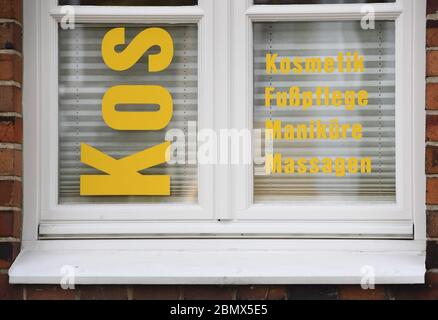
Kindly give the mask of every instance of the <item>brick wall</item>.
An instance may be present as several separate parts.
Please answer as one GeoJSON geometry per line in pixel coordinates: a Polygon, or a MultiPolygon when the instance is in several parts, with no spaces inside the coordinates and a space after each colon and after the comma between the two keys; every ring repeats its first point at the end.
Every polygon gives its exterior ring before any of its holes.
{"type": "Polygon", "coordinates": [[[45,299],[201,299],[209,298],[216,299],[339,299],[343,300],[352,299],[438,299],[438,13],[438,0],[428,0],[427,59],[427,162],[428,245],[426,285],[410,286],[399,285],[393,286],[381,286],[372,291],[362,291],[359,286],[231,286],[224,287],[207,286],[83,286],[74,291],[64,291],[58,286],[12,286],[8,284],[7,271],[19,251],[21,230],[22,184],[22,126],[21,103],[22,63],[22,0],[0,0],[0,299],[26,299],[30,300],[45,299]]]}
{"type": "Polygon", "coordinates": [[[428,240],[426,265],[428,270],[428,276],[430,283],[436,286],[438,285],[438,0],[428,0],[428,10],[427,33],[426,46],[427,60],[426,99],[427,120],[426,137],[427,141],[426,156],[427,190],[427,232],[428,240]]]}
{"type": "Polygon", "coordinates": [[[7,271],[20,249],[22,192],[22,118],[21,95],[22,73],[22,0],[0,0],[0,298],[21,298],[22,294],[20,288],[8,286],[7,271]]]}

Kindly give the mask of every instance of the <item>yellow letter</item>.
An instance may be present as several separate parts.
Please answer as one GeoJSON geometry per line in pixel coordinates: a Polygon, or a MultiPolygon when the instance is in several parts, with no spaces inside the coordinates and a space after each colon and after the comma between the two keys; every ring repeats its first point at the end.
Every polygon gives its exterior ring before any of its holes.
{"type": "Polygon", "coordinates": [[[269,74],[277,74],[278,72],[278,70],[276,64],[276,60],[278,56],[278,54],[267,54],[266,57],[266,73],[269,74]]]}
{"type": "Polygon", "coordinates": [[[274,97],[273,94],[275,90],[275,88],[271,87],[266,87],[265,90],[265,105],[266,107],[270,107],[271,105],[271,101],[274,97]]]}
{"type": "Polygon", "coordinates": [[[358,104],[363,107],[368,105],[369,100],[368,99],[368,91],[364,90],[360,90],[358,94],[358,104]]]}
{"type": "Polygon", "coordinates": [[[294,68],[293,69],[293,73],[300,74],[302,74],[303,70],[302,62],[302,58],[301,58],[298,57],[293,59],[294,68]]]}
{"type": "Polygon", "coordinates": [[[123,51],[118,52],[114,49],[118,46],[126,44],[125,32],[125,28],[116,28],[109,31],[105,36],[102,42],[102,57],[107,66],[116,71],[124,71],[129,69],[136,64],[146,51],[155,46],[159,46],[161,50],[159,54],[149,55],[148,62],[148,72],[159,72],[164,70],[171,64],[174,54],[174,47],[172,38],[168,32],[160,28],[150,28],[143,31],[135,37],[132,41],[123,51]]]}
{"type": "Polygon", "coordinates": [[[282,140],[283,138],[282,125],[282,121],[280,120],[271,121],[273,120],[267,120],[265,123],[266,135],[269,135],[269,139],[272,140],[282,140]]]}
{"type": "Polygon", "coordinates": [[[309,73],[321,73],[322,71],[322,62],[321,58],[306,58],[305,62],[306,64],[306,72],[309,73]]]}
{"type": "Polygon", "coordinates": [[[361,161],[361,173],[364,174],[371,174],[372,172],[372,159],[370,158],[362,158],[361,161]]]}
{"type": "Polygon", "coordinates": [[[266,158],[265,169],[266,175],[277,174],[281,174],[283,173],[282,160],[282,155],[280,154],[266,154],[266,158]]]}
{"type": "Polygon", "coordinates": [[[158,86],[116,86],[108,90],[104,96],[102,103],[102,113],[104,120],[108,126],[115,130],[134,131],[158,131],[164,129],[169,123],[173,114],[173,104],[172,97],[166,89],[158,86]],[[159,105],[161,110],[152,112],[124,112],[116,110],[116,106],[121,104],[130,105],[159,105]]]}
{"type": "Polygon", "coordinates": [[[80,192],[81,196],[170,196],[170,176],[164,175],[160,176],[148,175],[143,175],[138,172],[165,163],[167,150],[171,142],[167,142],[139,153],[120,160],[116,160],[94,148],[86,144],[81,144],[81,162],[107,174],[108,175],[96,175],[80,176],[80,182],[81,188],[80,192]]]}

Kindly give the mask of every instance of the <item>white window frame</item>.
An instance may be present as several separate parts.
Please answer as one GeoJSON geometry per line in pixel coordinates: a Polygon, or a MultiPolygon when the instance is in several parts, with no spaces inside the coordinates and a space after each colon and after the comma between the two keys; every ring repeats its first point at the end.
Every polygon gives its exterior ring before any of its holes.
{"type": "MultiPolygon", "coordinates": [[[[42,2],[37,2],[35,9],[40,12],[40,18],[38,22],[41,32],[38,37],[40,45],[40,58],[38,63],[44,71],[39,76],[42,94],[39,101],[39,113],[51,117],[41,117],[41,122],[37,124],[41,137],[42,144],[38,154],[40,159],[41,171],[40,181],[42,190],[48,190],[41,195],[41,220],[56,220],[60,221],[83,220],[120,220],[121,215],[128,220],[137,220],[146,209],[148,213],[146,219],[176,219],[181,216],[185,219],[207,219],[212,218],[213,212],[212,184],[213,176],[213,167],[199,166],[198,173],[199,205],[193,205],[89,205],[60,205],[58,201],[58,118],[58,25],[63,17],[61,7],[57,5],[57,0],[47,0],[42,2]]],[[[79,6],[75,7],[75,23],[164,23],[191,23],[199,25],[199,105],[211,105],[212,101],[211,97],[212,90],[209,79],[205,78],[212,73],[211,50],[211,1],[202,0],[199,7],[158,7],[154,8],[122,7],[116,8],[79,6]]],[[[213,124],[213,116],[203,108],[199,108],[198,117],[198,125],[207,128],[211,128],[213,124]]]]}
{"type": "MultiPolygon", "coordinates": [[[[56,169],[58,136],[56,131],[57,115],[57,53],[56,20],[61,17],[54,0],[25,0],[24,41],[25,62],[24,93],[25,135],[24,158],[24,221],[23,250],[10,272],[11,283],[59,283],[61,266],[72,265],[78,269],[76,284],[300,284],[353,284],[361,282],[364,266],[373,266],[377,283],[424,283],[426,241],[425,202],[425,96],[425,0],[398,0],[393,4],[375,4],[377,19],[397,19],[397,76],[398,102],[404,101],[411,112],[397,113],[397,120],[412,131],[412,136],[406,138],[397,126],[397,202],[397,206],[328,206],[312,207],[252,206],[252,171],[250,167],[228,166],[206,167],[200,182],[200,207],[156,206],[89,206],[80,208],[57,205],[56,169]],[[143,217],[144,209],[156,210],[157,216],[143,217]],[[413,66],[400,74],[402,62],[413,66]],[[400,175],[400,167],[409,171],[406,175],[400,175]],[[185,218],[175,220],[181,212],[185,218]],[[77,238],[94,240],[60,240],[77,238]]],[[[201,93],[199,99],[201,125],[218,130],[224,128],[252,128],[252,21],[289,20],[293,21],[317,19],[322,21],[358,19],[361,5],[252,6],[251,0],[200,0],[200,7],[127,8],[76,8],[76,22],[159,22],[163,23],[200,22],[199,80],[201,93]],[[214,113],[202,115],[204,105],[214,106],[214,113]]]]}
{"type": "MultiPolygon", "coordinates": [[[[322,220],[320,219],[347,221],[389,221],[393,223],[404,221],[412,224],[416,210],[414,202],[415,196],[415,188],[422,183],[423,172],[415,163],[414,147],[424,144],[421,136],[413,136],[415,121],[422,116],[413,96],[416,84],[410,70],[402,70],[407,65],[413,65],[414,71],[421,66],[421,59],[415,63],[413,59],[415,53],[412,49],[413,43],[409,40],[414,38],[411,27],[415,17],[413,13],[415,5],[412,1],[399,0],[393,3],[374,4],[376,20],[394,20],[396,24],[396,155],[397,162],[396,175],[396,189],[397,199],[395,204],[367,204],[347,205],[340,203],[317,205],[281,204],[277,205],[262,204],[253,205],[253,173],[252,166],[241,166],[233,169],[233,195],[239,194],[232,203],[239,219],[265,219],[268,211],[270,219],[293,220],[322,220]]],[[[320,5],[289,5],[251,6],[252,1],[233,1],[236,22],[239,26],[236,30],[233,43],[234,55],[240,57],[233,68],[236,72],[233,85],[235,106],[233,108],[233,127],[242,128],[252,127],[253,118],[252,107],[252,40],[252,23],[263,21],[356,21],[360,22],[363,17],[361,10],[364,4],[320,5]],[[237,108],[245,104],[247,108],[237,108]],[[245,52],[239,56],[239,52],[245,52]]],[[[418,214],[423,214],[421,210],[418,214]]]]}

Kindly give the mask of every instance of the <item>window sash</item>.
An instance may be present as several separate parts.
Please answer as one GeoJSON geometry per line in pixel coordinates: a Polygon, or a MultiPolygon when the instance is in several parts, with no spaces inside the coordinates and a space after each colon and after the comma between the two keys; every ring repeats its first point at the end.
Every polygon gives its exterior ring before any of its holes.
{"type": "MultiPolygon", "coordinates": [[[[62,221],[101,220],[105,221],[118,220],[166,220],[213,219],[213,167],[198,166],[198,195],[199,201],[197,205],[171,204],[125,204],[110,205],[106,204],[60,205],[58,199],[58,115],[58,24],[62,19],[63,13],[62,8],[58,6],[56,0],[46,0],[38,2],[41,15],[41,34],[45,35],[41,40],[40,51],[41,63],[41,70],[46,70],[41,76],[41,114],[46,116],[41,117],[41,139],[45,142],[41,147],[41,188],[45,191],[41,193],[41,221],[62,221]]],[[[172,24],[187,23],[198,24],[198,80],[199,84],[198,103],[199,108],[198,117],[198,128],[211,128],[213,124],[213,116],[206,106],[212,105],[211,82],[207,79],[208,75],[213,73],[211,60],[212,0],[202,0],[197,7],[150,7],[146,8],[130,7],[75,7],[75,23],[133,23],[149,24],[158,22],[172,24]]]]}
{"type": "MultiPolygon", "coordinates": [[[[414,103],[412,99],[412,78],[409,70],[403,69],[403,66],[412,65],[412,43],[405,39],[412,39],[412,31],[410,26],[413,18],[414,6],[411,1],[399,0],[395,3],[375,4],[376,20],[394,20],[396,24],[396,153],[397,167],[396,172],[397,188],[397,204],[351,205],[343,203],[336,203],[321,205],[295,204],[254,204],[253,197],[253,166],[244,165],[233,167],[231,196],[240,192],[239,197],[233,197],[233,208],[234,218],[241,220],[267,220],[265,219],[296,221],[331,221],[335,220],[350,221],[376,221],[389,220],[398,221],[402,220],[413,221],[413,179],[412,134],[413,130],[412,121],[414,103]]],[[[232,44],[235,56],[239,57],[239,61],[234,63],[233,68],[235,72],[233,87],[235,91],[233,98],[232,116],[237,128],[253,128],[253,44],[252,23],[263,21],[326,21],[361,20],[363,16],[361,9],[364,4],[342,5],[285,5],[277,6],[273,5],[253,6],[252,1],[244,0],[233,1],[233,11],[235,15],[234,25],[238,26],[232,44]],[[245,55],[237,54],[244,51],[245,55]]]]}

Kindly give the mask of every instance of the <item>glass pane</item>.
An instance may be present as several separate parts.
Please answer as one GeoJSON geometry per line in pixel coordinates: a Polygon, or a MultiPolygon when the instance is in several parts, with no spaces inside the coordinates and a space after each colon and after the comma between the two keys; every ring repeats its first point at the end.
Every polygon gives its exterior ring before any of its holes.
{"type": "MultiPolygon", "coordinates": [[[[61,204],[70,203],[196,203],[198,198],[197,165],[188,165],[189,151],[183,153],[182,164],[175,165],[166,163],[140,171],[141,175],[167,175],[171,177],[171,196],[118,196],[81,196],[81,175],[106,175],[103,172],[81,162],[81,145],[86,144],[117,160],[125,158],[164,143],[169,130],[175,129],[184,134],[186,144],[182,149],[196,152],[196,142],[187,138],[191,122],[197,122],[198,108],[197,94],[198,88],[197,25],[163,25],[159,26],[133,25],[126,26],[126,44],[131,43],[132,39],[146,29],[151,27],[164,29],[172,36],[174,47],[174,56],[170,66],[163,71],[152,73],[148,71],[148,56],[160,53],[160,49],[157,45],[147,51],[134,66],[125,71],[113,71],[103,61],[101,48],[104,35],[117,26],[96,24],[90,25],[77,24],[74,30],[59,29],[59,152],[59,200],[61,204]],[[102,101],[104,95],[110,88],[121,85],[146,86],[161,86],[170,92],[173,100],[173,116],[169,124],[163,131],[130,131],[114,130],[103,120],[102,101]]],[[[116,105],[119,114],[130,111],[157,111],[157,105],[116,105]]],[[[119,46],[117,50],[123,51],[127,46],[119,46]]]]}
{"type": "Polygon", "coordinates": [[[279,22],[254,24],[254,128],[264,130],[264,139],[272,137],[273,150],[267,152],[265,163],[255,166],[254,193],[255,203],[284,202],[393,202],[396,198],[395,101],[395,23],[391,21],[377,21],[375,30],[363,30],[359,22],[279,22]]]}
{"type": "Polygon", "coordinates": [[[82,5],[87,6],[85,5],[92,6],[193,6],[198,4],[198,0],[59,0],[59,5],[82,5]]]}
{"type": "Polygon", "coordinates": [[[254,0],[254,4],[259,5],[277,5],[294,4],[298,5],[299,4],[343,4],[366,3],[386,3],[395,2],[395,0],[254,0]]]}

